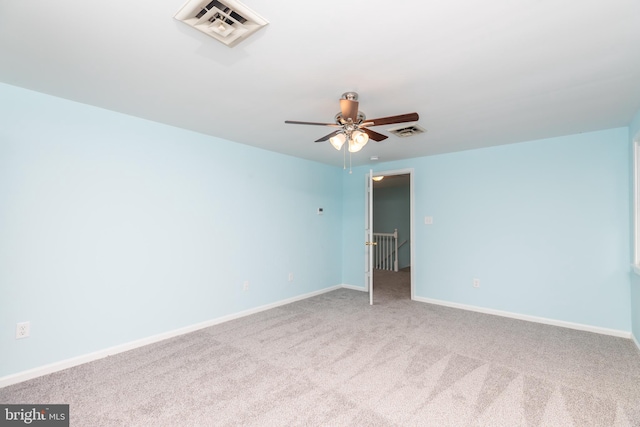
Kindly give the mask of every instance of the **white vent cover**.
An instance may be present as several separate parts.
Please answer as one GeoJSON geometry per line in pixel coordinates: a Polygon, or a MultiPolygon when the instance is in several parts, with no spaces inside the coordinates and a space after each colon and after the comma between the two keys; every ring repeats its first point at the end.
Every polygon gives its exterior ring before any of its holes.
{"type": "Polygon", "coordinates": [[[266,20],[237,0],[188,0],[186,4],[177,12],[174,18],[183,22],[214,38],[231,47],[243,40],[264,26],[268,24],[266,20]]]}
{"type": "Polygon", "coordinates": [[[388,129],[386,130],[397,136],[402,137],[407,137],[412,136],[426,132],[425,129],[416,124],[410,125],[404,125],[399,127],[388,129]]]}

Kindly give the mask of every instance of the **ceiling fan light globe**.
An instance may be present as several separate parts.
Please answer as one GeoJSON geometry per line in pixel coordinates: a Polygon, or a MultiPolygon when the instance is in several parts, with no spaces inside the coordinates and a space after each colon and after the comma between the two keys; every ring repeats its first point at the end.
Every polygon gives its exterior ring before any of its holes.
{"type": "Polygon", "coordinates": [[[346,138],[344,134],[340,133],[330,138],[329,140],[331,144],[335,149],[339,151],[342,147],[346,141],[346,138]]]}
{"type": "Polygon", "coordinates": [[[360,151],[367,143],[369,138],[367,134],[363,132],[359,131],[354,131],[351,136],[349,143],[349,151],[353,153],[360,151]]]}
{"type": "Polygon", "coordinates": [[[352,135],[352,139],[358,144],[362,145],[363,147],[368,142],[369,138],[368,134],[360,131],[354,131],[352,135]]]}
{"type": "Polygon", "coordinates": [[[358,144],[352,140],[351,141],[350,139],[348,148],[349,152],[354,153],[360,151],[364,146],[365,145],[359,144],[358,144]]]}

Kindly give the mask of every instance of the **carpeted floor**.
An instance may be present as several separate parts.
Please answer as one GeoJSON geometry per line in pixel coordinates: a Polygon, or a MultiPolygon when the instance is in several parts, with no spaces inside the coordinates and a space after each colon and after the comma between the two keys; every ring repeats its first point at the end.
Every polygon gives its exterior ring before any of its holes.
{"type": "Polygon", "coordinates": [[[236,426],[339,425],[388,426],[640,426],[640,353],[630,340],[515,320],[409,301],[409,272],[375,272],[376,304],[369,307],[367,293],[342,289],[5,388],[0,390],[1,403],[69,403],[72,426],[236,426]]]}

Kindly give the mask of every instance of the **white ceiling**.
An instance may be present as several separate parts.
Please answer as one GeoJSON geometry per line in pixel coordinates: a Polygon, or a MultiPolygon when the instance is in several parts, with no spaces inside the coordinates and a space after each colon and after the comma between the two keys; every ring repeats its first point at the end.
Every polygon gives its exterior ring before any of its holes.
{"type": "Polygon", "coordinates": [[[0,0],[0,81],[92,105],[311,160],[342,166],[343,156],[326,143],[312,143],[332,128],[283,124],[285,120],[331,122],[339,109],[339,98],[346,90],[359,92],[360,109],[369,119],[418,111],[425,134],[403,139],[389,134],[384,126],[373,129],[391,137],[383,142],[371,142],[352,158],[354,166],[367,163],[374,154],[384,161],[504,144],[628,125],[634,113],[640,109],[640,0],[465,0],[437,1],[325,0],[321,1],[243,0],[245,4],[271,23],[232,49],[172,18],[184,0],[113,0],[98,3],[81,0],[0,0]]]}

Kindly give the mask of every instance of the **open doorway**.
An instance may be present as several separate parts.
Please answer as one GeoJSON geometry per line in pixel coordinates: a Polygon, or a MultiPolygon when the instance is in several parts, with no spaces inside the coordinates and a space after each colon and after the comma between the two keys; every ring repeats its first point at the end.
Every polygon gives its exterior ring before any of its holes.
{"type": "Polygon", "coordinates": [[[404,170],[380,173],[374,173],[373,194],[373,227],[374,241],[378,242],[374,249],[373,277],[376,300],[381,303],[385,302],[412,299],[413,292],[411,268],[412,256],[412,202],[411,171],[404,170]]]}

